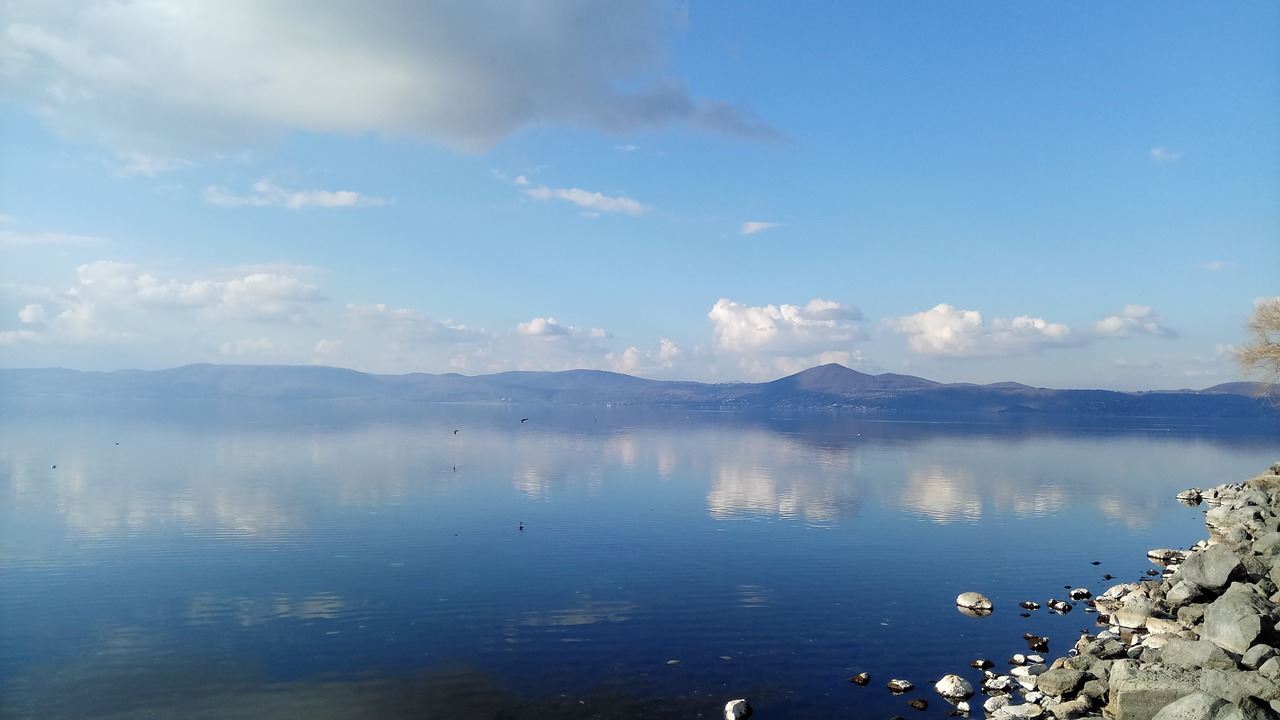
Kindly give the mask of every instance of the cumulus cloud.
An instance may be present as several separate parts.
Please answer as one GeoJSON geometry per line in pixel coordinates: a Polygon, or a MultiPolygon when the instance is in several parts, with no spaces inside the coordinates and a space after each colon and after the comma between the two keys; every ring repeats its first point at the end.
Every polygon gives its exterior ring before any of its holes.
{"type": "Polygon", "coordinates": [[[1163,164],[1175,162],[1181,158],[1181,152],[1162,146],[1158,146],[1150,149],[1148,154],[1151,160],[1158,164],[1163,164]]]}
{"type": "Polygon", "coordinates": [[[716,302],[708,315],[713,324],[713,332],[718,348],[733,352],[755,352],[784,354],[829,349],[837,345],[846,345],[860,337],[860,329],[856,322],[862,319],[861,311],[855,306],[815,298],[803,306],[785,304],[753,307],[722,298],[716,302]]]}
{"type": "Polygon", "coordinates": [[[741,235],[750,235],[767,230],[780,227],[780,223],[753,221],[750,221],[741,223],[740,230],[741,235]]]}
{"type": "Polygon", "coordinates": [[[659,343],[659,349],[655,352],[643,350],[633,346],[618,354],[610,353],[606,354],[605,359],[608,368],[614,371],[634,375],[648,375],[673,368],[677,362],[686,353],[673,341],[664,337],[659,343]]]}
{"type": "Polygon", "coordinates": [[[1164,325],[1162,320],[1149,306],[1133,305],[1126,305],[1120,313],[1108,316],[1095,323],[1094,329],[1097,334],[1106,337],[1127,337],[1137,335],[1145,335],[1169,338],[1177,337],[1177,333],[1164,325]]]}
{"type": "Polygon", "coordinates": [[[252,184],[253,193],[248,195],[236,195],[223,188],[212,186],[207,187],[203,194],[205,201],[212,205],[227,207],[254,206],[277,206],[295,210],[310,207],[362,207],[381,206],[387,204],[386,200],[366,196],[354,191],[326,191],[322,190],[296,191],[284,189],[264,179],[252,184]]]}
{"type": "Polygon", "coordinates": [[[560,324],[554,317],[536,317],[526,322],[518,323],[515,329],[516,334],[523,337],[552,339],[561,338],[584,341],[593,341],[611,338],[612,334],[604,329],[596,327],[585,329],[560,324]]]}
{"type": "Polygon", "coordinates": [[[949,304],[943,303],[925,311],[905,316],[886,318],[882,323],[886,329],[907,336],[908,348],[913,352],[925,355],[964,357],[997,356],[1027,353],[1050,347],[1071,345],[1077,342],[1068,326],[1028,316],[1020,316],[1013,318],[995,318],[987,323],[979,311],[958,309],[949,304]]]}
{"type": "MultiPolygon", "coordinates": [[[[63,292],[27,287],[21,294],[41,296],[41,303],[27,303],[19,313],[19,320],[32,327],[6,333],[0,340],[5,344],[89,344],[99,342],[124,342],[154,335],[169,323],[185,324],[187,334],[191,334],[191,323],[239,322],[307,324],[310,320],[308,307],[327,299],[314,284],[290,275],[273,272],[247,272],[216,279],[190,279],[165,278],[128,263],[103,260],[78,266],[75,273],[75,284],[63,292]]],[[[237,346],[229,345],[227,350],[234,351],[237,346]]]]}
{"type": "MultiPolygon", "coordinates": [[[[558,199],[570,202],[593,212],[623,213],[631,215],[640,215],[650,210],[648,206],[625,196],[610,196],[577,188],[557,189],[544,186],[526,188],[523,192],[530,197],[540,200],[558,199]]],[[[516,184],[527,184],[527,179],[521,176],[516,179],[516,184]]]]}
{"type": "Polygon", "coordinates": [[[44,323],[47,319],[47,314],[44,307],[39,304],[28,304],[21,309],[18,313],[19,320],[25,324],[44,323]]]}
{"type": "Polygon", "coordinates": [[[777,138],[775,129],[728,103],[695,97],[681,79],[662,76],[669,35],[676,25],[659,0],[601,4],[590,0],[550,0],[513,6],[504,0],[439,3],[310,3],[243,0],[177,5],[156,0],[123,3],[18,1],[6,5],[0,52],[5,60],[0,93],[30,106],[60,129],[122,150],[168,157],[199,147],[217,152],[291,130],[352,134],[371,132],[418,135],[464,150],[481,151],[523,128],[557,123],[618,134],[680,124],[750,139],[777,138]]]}

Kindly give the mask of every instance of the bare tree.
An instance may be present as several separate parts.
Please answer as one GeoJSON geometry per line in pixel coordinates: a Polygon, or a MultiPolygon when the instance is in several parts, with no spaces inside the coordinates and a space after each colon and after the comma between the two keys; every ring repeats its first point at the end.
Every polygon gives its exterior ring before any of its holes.
{"type": "MultiPolygon", "coordinates": [[[[1280,296],[1256,302],[1254,316],[1246,326],[1249,336],[1244,345],[1235,352],[1235,360],[1243,373],[1259,377],[1262,382],[1258,393],[1263,396],[1271,395],[1276,385],[1280,380],[1280,296]]],[[[1279,403],[1280,398],[1272,398],[1279,403]]]]}

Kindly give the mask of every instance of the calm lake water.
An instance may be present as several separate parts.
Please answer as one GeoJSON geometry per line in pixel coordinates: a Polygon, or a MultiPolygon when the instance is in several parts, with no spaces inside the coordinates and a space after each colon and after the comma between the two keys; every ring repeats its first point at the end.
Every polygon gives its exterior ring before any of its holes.
{"type": "Polygon", "coordinates": [[[726,700],[746,696],[760,718],[945,717],[949,708],[927,685],[949,671],[977,679],[970,660],[1025,652],[1024,631],[1050,636],[1050,655],[1063,653],[1094,620],[1082,607],[1061,618],[1040,610],[1021,618],[1016,602],[1065,596],[1064,584],[1098,590],[1143,575],[1149,547],[1189,545],[1204,536],[1202,509],[1177,505],[1174,492],[1252,477],[1280,458],[1280,425],[1080,422],[883,420],[848,414],[761,415],[538,407],[5,403],[0,417],[0,715],[5,718],[718,718],[726,700]],[[998,606],[989,619],[963,617],[953,599],[967,589],[985,592],[998,606]],[[893,676],[915,681],[916,692],[895,698],[883,686],[893,676]],[[846,680],[864,669],[874,678],[865,689],[846,680]],[[931,701],[923,714],[906,707],[911,696],[931,701]]]}

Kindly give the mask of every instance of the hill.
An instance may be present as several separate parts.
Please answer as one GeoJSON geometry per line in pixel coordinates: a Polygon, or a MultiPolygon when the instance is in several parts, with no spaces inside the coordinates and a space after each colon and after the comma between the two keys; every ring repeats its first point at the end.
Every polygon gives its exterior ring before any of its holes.
{"type": "Polygon", "coordinates": [[[1004,414],[1182,417],[1280,417],[1276,404],[1253,396],[1257,388],[1251,383],[1226,383],[1199,391],[1143,392],[1036,388],[1010,382],[981,385],[962,383],[943,384],[915,376],[890,373],[871,375],[830,363],[765,383],[711,383],[656,381],[607,371],[511,372],[474,376],[446,374],[371,375],[348,369],[312,366],[196,365],[154,371],[85,372],[63,369],[0,369],[0,400],[26,398],[163,398],[167,399],[348,400],[388,402],[443,402],[674,407],[694,409],[847,409],[868,412],[950,412],[1004,414]]]}

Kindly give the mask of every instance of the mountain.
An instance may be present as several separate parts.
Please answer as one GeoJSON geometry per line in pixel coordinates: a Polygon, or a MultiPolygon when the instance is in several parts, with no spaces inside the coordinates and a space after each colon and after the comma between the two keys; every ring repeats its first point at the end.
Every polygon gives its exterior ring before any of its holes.
{"type": "Polygon", "coordinates": [[[606,371],[510,372],[476,376],[445,374],[371,375],[348,369],[314,366],[199,365],[152,371],[85,372],[63,369],[0,369],[0,402],[25,398],[151,398],[205,400],[332,400],[389,402],[554,404],[559,405],[618,405],[707,409],[843,409],[867,412],[952,412],[1012,415],[1060,415],[1182,417],[1280,417],[1280,408],[1272,400],[1254,397],[1259,387],[1251,383],[1226,383],[1200,391],[1138,392],[1045,389],[1009,382],[982,385],[963,383],[944,384],[913,376],[890,373],[871,375],[830,363],[765,383],[705,383],[650,380],[606,371]]]}

